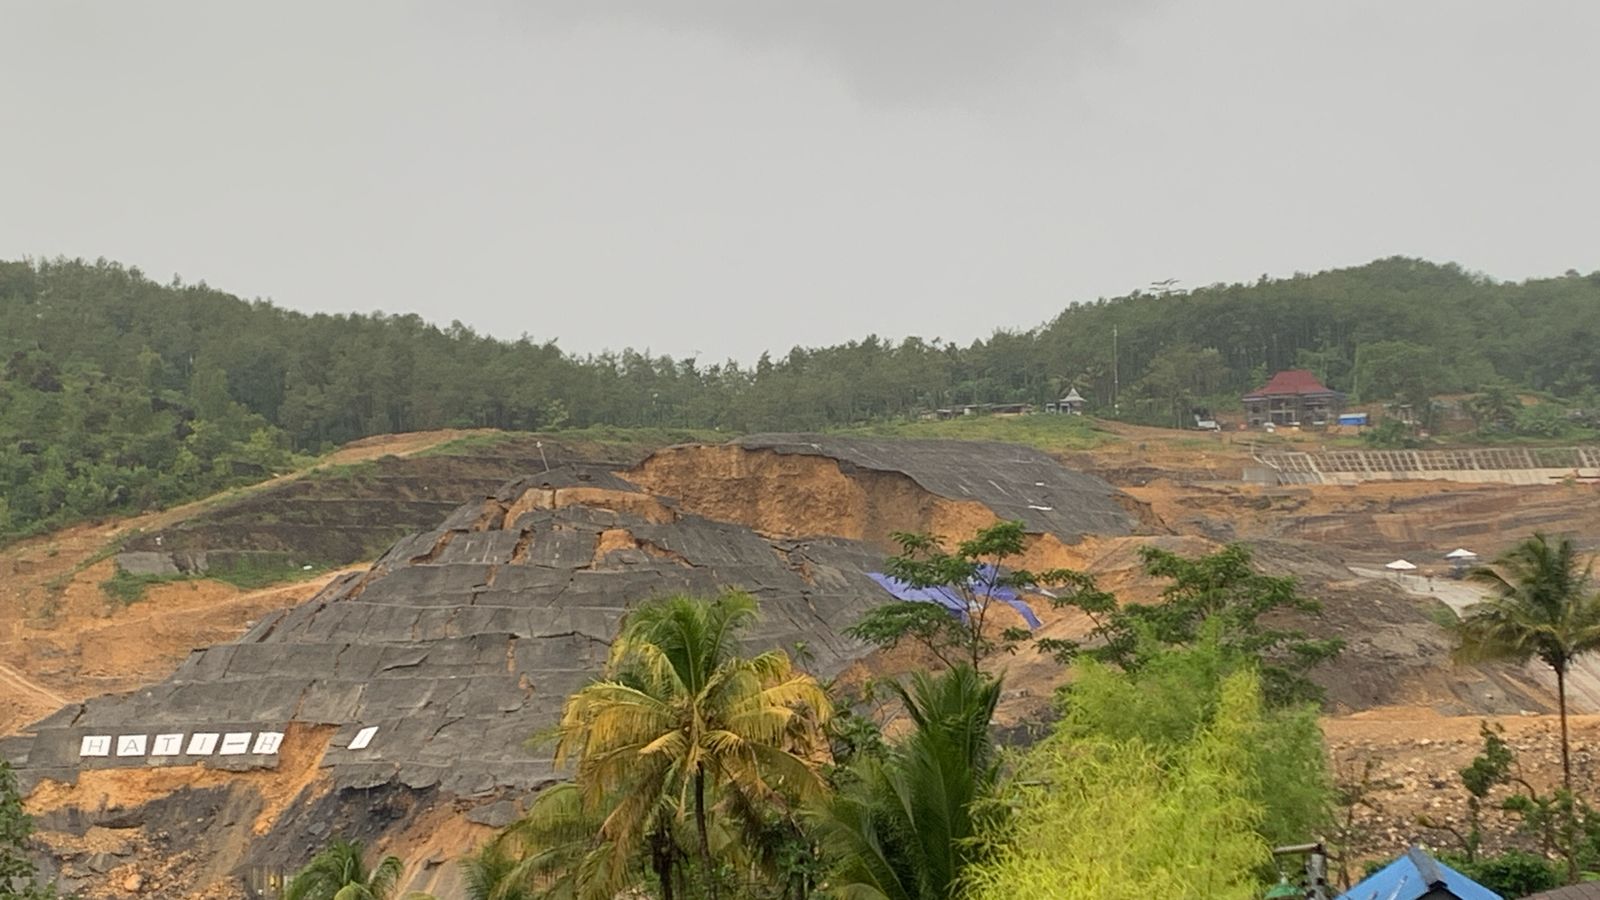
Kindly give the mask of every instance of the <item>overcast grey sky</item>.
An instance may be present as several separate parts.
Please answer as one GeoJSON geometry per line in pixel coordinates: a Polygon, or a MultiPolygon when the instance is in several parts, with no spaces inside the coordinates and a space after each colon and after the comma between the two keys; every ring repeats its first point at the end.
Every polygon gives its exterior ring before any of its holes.
{"type": "Polygon", "coordinates": [[[937,0],[446,2],[1,2],[0,257],[102,256],[305,311],[413,311],[442,324],[456,318],[493,335],[556,338],[572,352],[631,346],[712,359],[877,334],[966,340],[1048,319],[1070,302],[1126,292],[1170,276],[1189,286],[1355,264],[1392,253],[1429,257],[1510,279],[1600,268],[1600,3],[1448,0],[941,2],[937,0]]]}

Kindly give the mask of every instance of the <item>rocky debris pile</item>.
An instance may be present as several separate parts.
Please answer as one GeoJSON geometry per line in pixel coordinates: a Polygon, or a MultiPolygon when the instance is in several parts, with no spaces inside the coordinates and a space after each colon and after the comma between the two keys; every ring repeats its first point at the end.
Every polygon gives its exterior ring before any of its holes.
{"type": "MultiPolygon", "coordinates": [[[[1389,857],[1415,843],[1448,851],[1460,848],[1457,833],[1467,832],[1467,794],[1459,774],[1483,748],[1476,730],[1482,720],[1470,717],[1443,718],[1419,714],[1413,722],[1329,722],[1329,760],[1341,790],[1350,798],[1360,797],[1353,809],[1338,810],[1339,819],[1352,815],[1352,855],[1360,859],[1389,857]]],[[[1516,756],[1516,775],[1542,793],[1550,793],[1561,781],[1559,730],[1554,717],[1529,715],[1497,720],[1507,728],[1504,738],[1516,756]]],[[[1580,796],[1594,797],[1600,786],[1600,720],[1590,717],[1575,727],[1572,757],[1575,790],[1580,796]]],[[[1513,848],[1537,850],[1537,840],[1519,828],[1520,818],[1499,809],[1499,802],[1514,790],[1498,786],[1483,810],[1486,853],[1513,848]]]]}

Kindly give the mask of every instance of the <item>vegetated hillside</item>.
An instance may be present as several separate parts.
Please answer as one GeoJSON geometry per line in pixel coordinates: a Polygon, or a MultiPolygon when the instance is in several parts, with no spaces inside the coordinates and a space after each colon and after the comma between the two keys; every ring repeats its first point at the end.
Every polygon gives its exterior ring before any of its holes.
{"type": "Polygon", "coordinates": [[[1476,388],[1497,381],[1588,400],[1600,378],[1600,345],[1591,313],[1600,306],[1600,272],[1509,284],[1467,274],[1457,267],[1395,257],[1350,269],[1160,295],[1141,294],[1070,307],[1046,325],[960,345],[914,337],[895,343],[872,336],[833,347],[799,348],[751,367],[633,353],[578,357],[532,338],[501,342],[458,324],[440,328],[412,315],[304,315],[197,285],[160,285],[114,262],[0,262],[0,540],[87,516],[139,510],[195,497],[293,465],[292,455],[369,435],[446,427],[491,427],[523,430],[592,425],[719,428],[730,431],[815,429],[892,418],[928,408],[968,402],[1044,401],[1075,385],[1101,410],[1109,406],[1114,374],[1120,374],[1122,415],[1171,423],[1192,403],[1222,403],[1284,366],[1310,366],[1336,387],[1372,400],[1476,388]]]}

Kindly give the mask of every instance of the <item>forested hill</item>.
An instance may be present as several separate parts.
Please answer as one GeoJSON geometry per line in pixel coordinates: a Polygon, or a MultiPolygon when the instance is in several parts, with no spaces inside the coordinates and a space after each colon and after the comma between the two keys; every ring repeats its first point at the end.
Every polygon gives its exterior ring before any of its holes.
{"type": "MultiPolygon", "coordinates": [[[[197,285],[159,284],[113,262],[0,262],[0,539],[75,517],[173,502],[282,464],[290,451],[315,449],[375,433],[467,426],[537,429],[596,424],[701,426],[740,431],[819,428],[970,402],[1044,402],[1075,386],[1103,411],[1110,405],[1114,330],[1124,416],[1163,422],[1188,404],[1223,406],[1279,368],[1304,365],[1321,373],[1330,385],[1369,399],[1475,389],[1494,381],[1576,397],[1600,382],[1600,273],[1500,284],[1447,265],[1394,257],[1357,268],[1160,295],[1143,294],[1070,306],[1046,325],[961,345],[912,337],[895,343],[872,337],[824,348],[798,348],[747,367],[634,353],[578,357],[535,339],[498,341],[456,324],[441,328],[412,315],[305,315],[197,285]]],[[[350,305],[381,305],[381,298],[361,297],[350,305]]]]}

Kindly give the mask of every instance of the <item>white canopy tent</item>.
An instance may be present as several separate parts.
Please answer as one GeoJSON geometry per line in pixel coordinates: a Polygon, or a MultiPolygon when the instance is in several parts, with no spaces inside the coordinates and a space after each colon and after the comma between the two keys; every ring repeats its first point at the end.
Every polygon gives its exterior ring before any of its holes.
{"type": "Polygon", "coordinates": [[[1385,565],[1385,568],[1394,571],[1399,572],[1417,570],[1417,566],[1403,559],[1399,559],[1385,565]]]}
{"type": "Polygon", "coordinates": [[[1477,554],[1464,548],[1458,548],[1445,556],[1451,567],[1451,577],[1459,579],[1465,577],[1469,570],[1478,564],[1479,559],[1477,554]]]}

